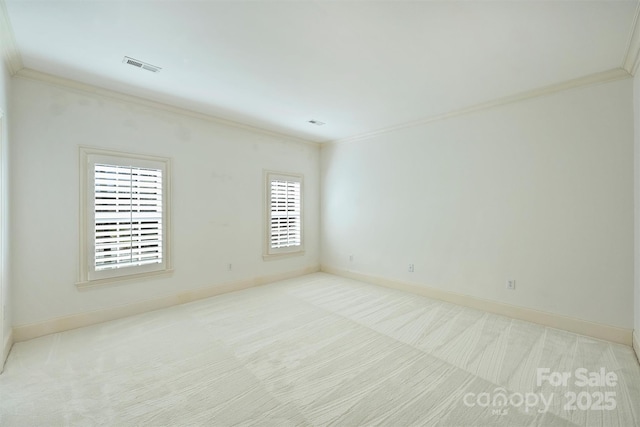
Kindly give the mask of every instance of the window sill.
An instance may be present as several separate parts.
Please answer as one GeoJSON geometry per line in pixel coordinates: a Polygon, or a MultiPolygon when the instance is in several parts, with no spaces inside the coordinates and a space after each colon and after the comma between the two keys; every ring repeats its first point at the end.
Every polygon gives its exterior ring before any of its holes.
{"type": "Polygon", "coordinates": [[[77,282],[75,285],[79,290],[84,290],[93,288],[106,286],[111,284],[136,280],[154,277],[172,276],[174,269],[166,269],[150,272],[140,273],[108,278],[89,280],[77,282]]]}
{"type": "Polygon", "coordinates": [[[292,257],[303,256],[305,253],[304,249],[299,251],[293,252],[288,252],[272,254],[263,254],[263,261],[271,261],[280,259],[285,258],[290,258],[292,257]]]}

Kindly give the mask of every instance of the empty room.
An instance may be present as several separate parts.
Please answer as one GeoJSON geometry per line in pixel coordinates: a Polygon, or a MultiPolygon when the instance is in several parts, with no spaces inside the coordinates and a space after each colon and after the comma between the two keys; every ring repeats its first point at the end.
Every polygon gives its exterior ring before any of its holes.
{"type": "Polygon", "coordinates": [[[640,0],[351,1],[89,0],[0,0],[0,426],[640,426],[640,0]]]}

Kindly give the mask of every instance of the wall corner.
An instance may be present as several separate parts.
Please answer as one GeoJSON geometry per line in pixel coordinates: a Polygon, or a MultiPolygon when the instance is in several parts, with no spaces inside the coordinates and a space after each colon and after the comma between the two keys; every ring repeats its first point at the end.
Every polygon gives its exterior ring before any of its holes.
{"type": "Polygon", "coordinates": [[[2,350],[2,358],[0,361],[0,374],[4,371],[4,366],[14,343],[13,336],[13,331],[11,331],[11,333],[6,337],[2,350]]]}

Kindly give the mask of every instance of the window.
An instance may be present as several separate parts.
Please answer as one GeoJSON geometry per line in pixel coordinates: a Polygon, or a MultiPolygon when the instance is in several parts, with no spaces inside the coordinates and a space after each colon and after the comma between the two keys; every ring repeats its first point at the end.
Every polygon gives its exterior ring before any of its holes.
{"type": "Polygon", "coordinates": [[[303,254],[303,226],[302,205],[303,177],[299,175],[266,172],[266,189],[267,229],[265,257],[292,254],[303,254]]]}
{"type": "Polygon", "coordinates": [[[80,286],[89,286],[106,282],[153,274],[170,272],[169,223],[169,203],[170,159],[81,148],[81,201],[82,219],[81,234],[80,286]]]}

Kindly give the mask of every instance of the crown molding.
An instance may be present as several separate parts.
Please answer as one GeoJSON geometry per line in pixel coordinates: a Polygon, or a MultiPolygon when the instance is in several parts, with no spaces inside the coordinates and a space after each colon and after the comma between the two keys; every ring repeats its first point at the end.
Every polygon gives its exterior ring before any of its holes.
{"type": "Polygon", "coordinates": [[[632,74],[621,68],[617,68],[610,70],[592,74],[560,83],[546,86],[504,97],[441,114],[428,117],[414,121],[388,127],[341,139],[326,141],[321,144],[324,147],[331,145],[358,141],[371,138],[386,133],[419,126],[438,121],[469,114],[484,110],[535,98],[553,94],[571,89],[576,88],[610,82],[630,78],[632,74]]]}
{"type": "Polygon", "coordinates": [[[625,79],[633,76],[626,69],[618,68],[585,76],[559,83],[542,87],[463,108],[413,121],[376,130],[341,139],[316,142],[253,126],[207,114],[107,89],[23,67],[14,75],[18,77],[41,81],[79,91],[90,93],[120,101],[162,110],[186,116],[250,131],[298,143],[319,147],[368,139],[378,135],[435,122],[529,99],[549,95],[571,89],[625,79]]]}
{"type": "Polygon", "coordinates": [[[9,19],[8,14],[4,0],[0,0],[0,39],[2,40],[2,44],[5,63],[6,63],[11,75],[14,75],[23,69],[23,64],[22,59],[17,47],[12,27],[9,19]]]}
{"type": "Polygon", "coordinates": [[[637,71],[640,60],[640,2],[638,2],[634,16],[631,29],[629,34],[625,56],[622,63],[622,68],[632,75],[637,71]]]}
{"type": "Polygon", "coordinates": [[[15,74],[15,77],[39,81],[54,85],[63,87],[72,90],[104,97],[123,102],[155,109],[197,119],[265,135],[287,141],[300,144],[308,145],[318,148],[320,143],[257,127],[184,108],[156,101],[111,90],[42,72],[27,68],[23,68],[15,74]]]}

